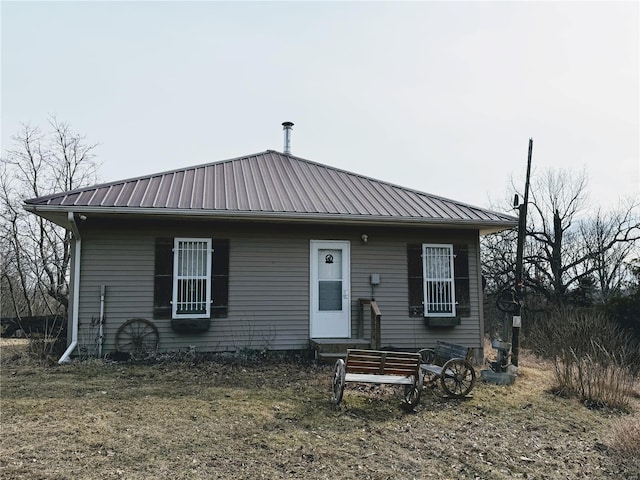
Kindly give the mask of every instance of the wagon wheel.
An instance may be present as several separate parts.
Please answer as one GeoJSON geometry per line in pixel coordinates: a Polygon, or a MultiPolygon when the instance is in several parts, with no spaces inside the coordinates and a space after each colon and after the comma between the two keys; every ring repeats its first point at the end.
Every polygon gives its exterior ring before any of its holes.
{"type": "Polygon", "coordinates": [[[421,396],[423,387],[423,376],[420,372],[416,385],[409,385],[405,386],[404,401],[407,407],[407,408],[411,410],[417,406],[420,401],[421,396]]]}
{"type": "Polygon", "coordinates": [[[156,352],[159,341],[159,334],[157,329],[153,323],[143,318],[134,318],[127,321],[118,328],[116,335],[116,350],[136,354],[147,352],[156,352]]]}
{"type": "Polygon", "coordinates": [[[499,310],[503,312],[513,314],[517,312],[520,307],[518,300],[517,301],[518,296],[515,290],[511,289],[506,289],[500,292],[499,291],[496,301],[496,305],[499,310]]]}
{"type": "Polygon", "coordinates": [[[338,359],[336,362],[334,374],[332,384],[332,395],[331,399],[332,403],[338,405],[342,399],[345,386],[345,379],[346,373],[344,360],[338,359]]]}
{"type": "Polygon", "coordinates": [[[475,383],[476,374],[474,368],[467,360],[458,358],[452,359],[445,363],[442,369],[442,373],[440,379],[443,390],[449,395],[458,398],[463,398],[472,390],[475,383]]]}
{"type": "Polygon", "coordinates": [[[433,349],[425,348],[427,349],[422,349],[417,353],[421,356],[420,362],[423,364],[435,364],[436,362],[437,356],[434,350],[433,349]]]}

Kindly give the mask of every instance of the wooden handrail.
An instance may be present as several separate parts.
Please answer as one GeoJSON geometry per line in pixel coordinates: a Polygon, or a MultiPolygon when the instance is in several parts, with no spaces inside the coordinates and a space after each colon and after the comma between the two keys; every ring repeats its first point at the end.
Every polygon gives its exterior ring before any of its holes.
{"type": "Polygon", "coordinates": [[[371,326],[370,333],[370,341],[372,349],[379,349],[381,344],[380,326],[381,316],[380,308],[374,300],[367,298],[359,298],[359,314],[358,335],[362,338],[364,334],[364,319],[365,321],[364,305],[369,304],[371,326]]]}
{"type": "Polygon", "coordinates": [[[380,332],[381,314],[380,310],[377,304],[373,299],[370,303],[371,307],[371,347],[377,350],[381,349],[381,336],[380,332]]]}

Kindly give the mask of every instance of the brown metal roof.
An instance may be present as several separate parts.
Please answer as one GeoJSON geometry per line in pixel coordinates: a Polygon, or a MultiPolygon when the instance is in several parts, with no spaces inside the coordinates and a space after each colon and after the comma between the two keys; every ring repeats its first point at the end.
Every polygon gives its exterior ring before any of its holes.
{"type": "Polygon", "coordinates": [[[60,212],[89,212],[129,214],[168,214],[193,216],[305,219],[347,221],[364,221],[429,224],[508,228],[518,222],[515,217],[464,204],[459,202],[401,187],[290,155],[269,150],[264,152],[228,160],[84,188],[37,198],[25,201],[25,208],[38,214],[60,212]]]}

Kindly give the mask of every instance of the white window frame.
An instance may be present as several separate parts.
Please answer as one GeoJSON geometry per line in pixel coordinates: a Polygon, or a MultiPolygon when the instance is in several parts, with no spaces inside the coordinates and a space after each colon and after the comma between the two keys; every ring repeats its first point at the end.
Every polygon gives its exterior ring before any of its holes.
{"type": "Polygon", "coordinates": [[[172,318],[176,319],[183,318],[210,318],[211,310],[211,284],[212,242],[211,238],[174,238],[173,259],[173,282],[172,305],[172,318]],[[205,312],[178,312],[179,303],[178,299],[179,295],[179,289],[183,280],[204,280],[204,287],[193,293],[191,303],[202,303],[201,295],[204,294],[205,312]],[[189,255],[206,255],[206,258],[200,260],[206,261],[206,273],[203,275],[198,272],[195,274],[182,274],[179,272],[180,258],[180,254],[189,255]],[[204,247],[191,253],[186,252],[185,245],[189,243],[193,243],[204,244],[204,247]]]}
{"type": "Polygon", "coordinates": [[[422,247],[423,287],[424,296],[423,301],[425,317],[456,317],[455,283],[454,260],[453,244],[430,244],[424,243],[422,247]],[[449,269],[448,276],[446,271],[435,272],[438,274],[430,277],[426,276],[428,271],[427,266],[429,259],[447,250],[447,253],[449,269]],[[450,311],[430,311],[429,307],[434,304],[438,304],[450,307],[450,311]]]}

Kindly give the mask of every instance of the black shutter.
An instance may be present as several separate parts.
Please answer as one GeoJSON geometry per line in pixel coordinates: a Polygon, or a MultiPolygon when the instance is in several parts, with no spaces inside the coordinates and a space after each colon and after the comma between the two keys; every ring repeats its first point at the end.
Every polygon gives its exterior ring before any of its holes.
{"type": "Polygon", "coordinates": [[[469,263],[468,246],[465,244],[453,244],[454,262],[454,276],[456,303],[456,317],[466,317],[470,316],[470,288],[469,263]]]}
{"type": "Polygon", "coordinates": [[[212,239],[212,246],[213,250],[212,259],[211,294],[212,299],[211,314],[212,318],[226,317],[228,312],[228,294],[229,272],[229,239],[212,239]]]}
{"type": "Polygon", "coordinates": [[[171,307],[173,280],[173,248],[174,242],[172,238],[157,238],[155,245],[154,303],[153,316],[158,319],[171,318],[171,307]]]}
{"type": "Polygon", "coordinates": [[[408,287],[409,295],[409,315],[412,317],[422,317],[424,313],[424,303],[422,260],[422,244],[407,244],[408,287]]]}

